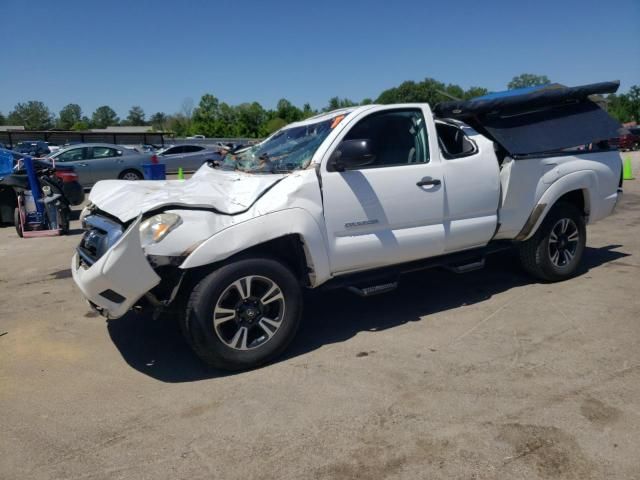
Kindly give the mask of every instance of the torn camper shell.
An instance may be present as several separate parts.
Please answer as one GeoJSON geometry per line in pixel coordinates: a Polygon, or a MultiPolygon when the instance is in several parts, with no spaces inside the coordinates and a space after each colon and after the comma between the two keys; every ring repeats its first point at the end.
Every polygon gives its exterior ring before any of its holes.
{"type": "Polygon", "coordinates": [[[520,89],[495,93],[465,101],[453,101],[436,104],[434,111],[435,115],[441,118],[451,118],[463,121],[501,146],[507,153],[513,157],[551,152],[602,141],[619,136],[621,125],[589,97],[593,95],[615,93],[619,87],[619,80],[574,87],[568,87],[558,84],[550,84],[539,87],[520,89]]]}

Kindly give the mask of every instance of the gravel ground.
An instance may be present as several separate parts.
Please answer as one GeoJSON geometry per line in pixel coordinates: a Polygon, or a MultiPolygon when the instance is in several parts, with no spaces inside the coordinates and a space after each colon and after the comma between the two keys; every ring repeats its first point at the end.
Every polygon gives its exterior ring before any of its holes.
{"type": "Polygon", "coordinates": [[[486,269],[463,275],[434,270],[405,277],[398,291],[364,300],[343,292],[310,296],[303,327],[286,357],[260,370],[230,375],[206,369],[187,349],[174,322],[133,315],[109,322],[90,313],[70,278],[69,261],[80,232],[68,237],[21,240],[12,228],[0,228],[0,478],[5,479],[289,479],[381,479],[385,478],[466,479],[640,479],[640,294],[640,154],[633,155],[637,180],[625,183],[625,196],[615,215],[588,228],[588,246],[581,275],[569,281],[551,285],[535,283],[521,272],[511,254],[491,258],[486,269]]]}

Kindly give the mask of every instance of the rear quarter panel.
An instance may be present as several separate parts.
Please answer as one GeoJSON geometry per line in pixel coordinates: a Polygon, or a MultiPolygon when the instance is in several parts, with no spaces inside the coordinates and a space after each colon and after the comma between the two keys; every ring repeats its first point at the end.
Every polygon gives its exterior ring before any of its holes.
{"type": "Polygon", "coordinates": [[[521,231],[538,204],[545,207],[526,238],[532,236],[548,212],[561,196],[571,191],[578,190],[582,191],[585,201],[585,209],[590,222],[598,221],[611,213],[615,205],[621,169],[621,160],[618,151],[608,151],[576,153],[514,160],[510,158],[505,159],[500,173],[502,190],[499,219],[501,226],[495,238],[500,239],[515,238],[521,231]]]}

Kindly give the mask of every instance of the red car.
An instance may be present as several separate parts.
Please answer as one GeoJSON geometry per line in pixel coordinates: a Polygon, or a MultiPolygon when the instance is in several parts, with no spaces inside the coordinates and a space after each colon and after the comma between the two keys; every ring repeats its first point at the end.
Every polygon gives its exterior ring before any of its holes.
{"type": "Polygon", "coordinates": [[[611,139],[609,142],[610,146],[614,148],[618,148],[620,150],[640,150],[640,125],[635,127],[626,127],[629,133],[621,136],[622,137],[611,139]]]}

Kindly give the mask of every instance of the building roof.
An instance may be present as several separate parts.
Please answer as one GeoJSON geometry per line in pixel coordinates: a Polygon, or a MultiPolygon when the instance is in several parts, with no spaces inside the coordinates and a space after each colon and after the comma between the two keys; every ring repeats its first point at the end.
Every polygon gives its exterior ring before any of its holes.
{"type": "Polygon", "coordinates": [[[109,126],[104,129],[91,129],[90,132],[101,133],[146,133],[152,130],[152,126],[109,126]]]}
{"type": "Polygon", "coordinates": [[[22,126],[16,126],[6,125],[4,126],[0,126],[0,131],[4,131],[15,130],[24,131],[26,127],[22,126]]]}

